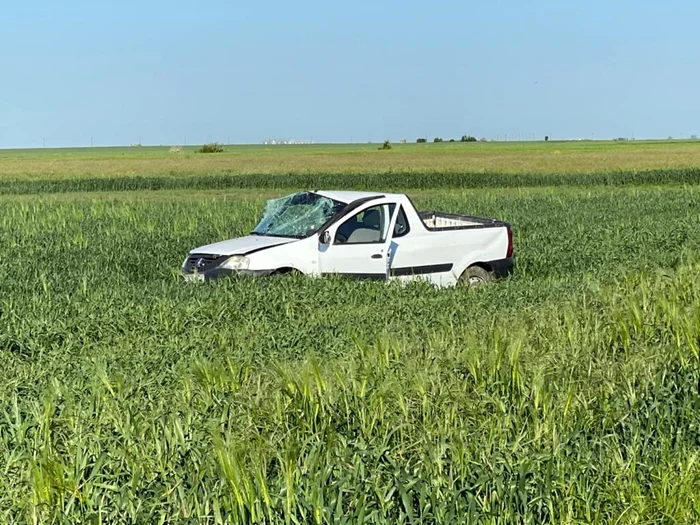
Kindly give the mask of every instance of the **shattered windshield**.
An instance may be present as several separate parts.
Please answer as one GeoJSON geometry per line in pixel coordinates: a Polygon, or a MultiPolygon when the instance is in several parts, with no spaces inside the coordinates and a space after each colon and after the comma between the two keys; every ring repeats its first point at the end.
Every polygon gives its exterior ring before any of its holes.
{"type": "Polygon", "coordinates": [[[345,204],[317,194],[308,192],[299,192],[281,198],[268,200],[266,204],[263,218],[251,233],[259,235],[304,238],[312,234],[336,213],[345,206],[345,204]]]}

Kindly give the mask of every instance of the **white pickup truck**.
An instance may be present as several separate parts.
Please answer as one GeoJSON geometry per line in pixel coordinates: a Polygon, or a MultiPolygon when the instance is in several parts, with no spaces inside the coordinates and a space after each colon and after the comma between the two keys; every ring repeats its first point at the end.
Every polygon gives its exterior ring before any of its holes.
{"type": "Polygon", "coordinates": [[[263,218],[251,233],[245,236],[196,248],[190,251],[182,266],[181,273],[186,280],[207,280],[233,274],[263,276],[294,271],[313,276],[341,274],[362,278],[385,280],[426,279],[440,287],[463,283],[473,286],[511,274],[514,264],[512,229],[508,223],[495,220],[436,212],[418,212],[408,196],[399,194],[347,191],[304,191],[267,201],[263,218]]]}

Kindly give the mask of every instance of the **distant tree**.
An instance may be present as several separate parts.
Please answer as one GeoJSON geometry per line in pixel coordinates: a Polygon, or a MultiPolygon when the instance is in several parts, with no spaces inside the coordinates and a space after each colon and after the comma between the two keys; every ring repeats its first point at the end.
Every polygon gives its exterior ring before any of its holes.
{"type": "Polygon", "coordinates": [[[443,142],[443,139],[439,137],[435,137],[433,141],[435,143],[443,142]]]}
{"type": "Polygon", "coordinates": [[[419,143],[425,143],[428,141],[424,138],[418,138],[416,142],[419,143]]]}
{"type": "Polygon", "coordinates": [[[205,144],[200,147],[197,151],[199,153],[219,153],[224,151],[223,147],[217,143],[212,143],[210,144],[205,144]]]}
{"type": "Polygon", "coordinates": [[[462,142],[476,142],[477,140],[475,137],[467,135],[463,135],[460,140],[462,142]]]}
{"type": "Polygon", "coordinates": [[[455,139],[452,139],[452,138],[448,141],[451,142],[455,142],[455,139]]]}
{"type": "Polygon", "coordinates": [[[392,147],[389,140],[386,140],[382,143],[384,144],[377,149],[381,150],[388,150],[392,148],[392,147]]]}
{"type": "Polygon", "coordinates": [[[549,136],[545,136],[544,140],[547,141],[549,140],[549,136]]]}

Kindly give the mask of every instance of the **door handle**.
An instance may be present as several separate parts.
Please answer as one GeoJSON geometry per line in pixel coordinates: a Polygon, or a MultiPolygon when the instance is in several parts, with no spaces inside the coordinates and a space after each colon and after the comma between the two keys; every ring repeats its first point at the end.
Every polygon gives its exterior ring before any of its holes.
{"type": "Polygon", "coordinates": [[[382,254],[374,254],[370,257],[373,259],[380,259],[382,258],[382,254]]]}

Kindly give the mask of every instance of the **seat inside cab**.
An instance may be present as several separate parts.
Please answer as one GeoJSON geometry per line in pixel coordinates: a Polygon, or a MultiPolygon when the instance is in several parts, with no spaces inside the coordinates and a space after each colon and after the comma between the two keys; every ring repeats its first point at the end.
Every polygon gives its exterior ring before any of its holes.
{"type": "Polygon", "coordinates": [[[336,244],[348,244],[371,243],[381,242],[384,237],[383,232],[388,219],[385,206],[378,206],[363,211],[343,223],[338,229],[336,235],[336,244]]]}

